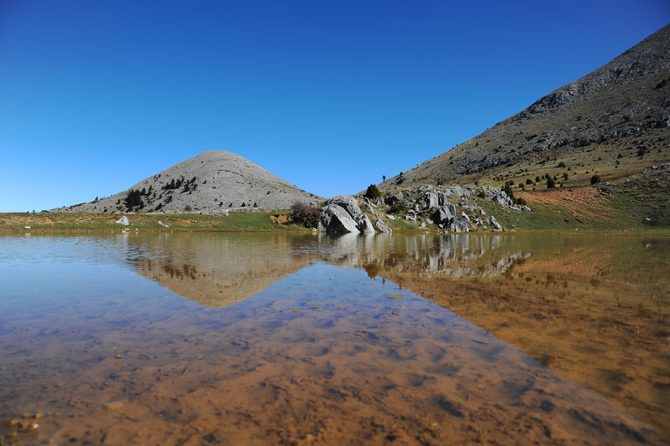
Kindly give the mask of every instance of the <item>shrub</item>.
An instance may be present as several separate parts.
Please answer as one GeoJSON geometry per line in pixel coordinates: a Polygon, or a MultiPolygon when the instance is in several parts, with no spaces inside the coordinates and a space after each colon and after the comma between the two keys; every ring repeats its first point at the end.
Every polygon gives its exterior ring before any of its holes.
{"type": "Polygon", "coordinates": [[[526,179],[525,183],[528,185],[533,185],[534,183],[532,179],[528,178],[529,179],[526,179]]]}
{"type": "Polygon", "coordinates": [[[309,228],[313,228],[317,227],[319,222],[321,213],[319,208],[313,207],[308,206],[301,202],[295,202],[291,207],[293,215],[293,221],[295,224],[309,228]]]}
{"type": "Polygon", "coordinates": [[[479,191],[477,195],[480,198],[485,199],[486,197],[486,193],[483,191],[479,191]]]}
{"type": "Polygon", "coordinates": [[[382,196],[382,192],[378,189],[376,185],[372,184],[367,188],[367,189],[365,196],[371,200],[376,199],[382,196]]]}
{"type": "Polygon", "coordinates": [[[550,177],[547,177],[547,188],[555,188],[555,186],[556,184],[554,179],[550,177]]]}
{"type": "Polygon", "coordinates": [[[596,174],[591,177],[591,181],[590,181],[592,185],[593,185],[597,184],[601,182],[601,180],[600,176],[596,174]]]}
{"type": "Polygon", "coordinates": [[[516,201],[517,204],[519,205],[526,206],[527,204],[526,200],[522,198],[518,198],[516,201]]]}
{"type": "Polygon", "coordinates": [[[192,211],[192,207],[189,205],[188,205],[183,209],[186,209],[184,210],[188,212],[192,211]]]}
{"type": "Polygon", "coordinates": [[[407,205],[402,201],[398,201],[389,207],[389,213],[393,214],[397,214],[406,213],[408,209],[407,205]]]}

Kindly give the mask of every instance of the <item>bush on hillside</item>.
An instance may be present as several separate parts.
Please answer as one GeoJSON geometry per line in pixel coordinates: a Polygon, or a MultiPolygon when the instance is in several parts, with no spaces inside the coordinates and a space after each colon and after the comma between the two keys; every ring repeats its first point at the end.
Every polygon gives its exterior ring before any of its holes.
{"type": "Polygon", "coordinates": [[[319,222],[321,213],[319,208],[307,206],[307,205],[301,202],[295,202],[291,207],[293,214],[293,222],[298,225],[308,228],[316,228],[319,222]]]}
{"type": "Polygon", "coordinates": [[[376,185],[372,184],[367,188],[366,194],[365,192],[365,197],[372,200],[376,199],[382,196],[382,192],[378,189],[376,185]]]}
{"type": "Polygon", "coordinates": [[[555,188],[556,184],[555,180],[552,178],[551,177],[547,177],[547,188],[552,189],[550,188],[555,188]]]}
{"type": "Polygon", "coordinates": [[[402,201],[397,201],[397,202],[390,206],[389,211],[390,214],[396,214],[394,215],[405,213],[409,210],[406,204],[402,201]]]}
{"type": "Polygon", "coordinates": [[[591,184],[593,185],[597,184],[601,182],[601,180],[600,176],[596,174],[591,177],[591,184]]]}

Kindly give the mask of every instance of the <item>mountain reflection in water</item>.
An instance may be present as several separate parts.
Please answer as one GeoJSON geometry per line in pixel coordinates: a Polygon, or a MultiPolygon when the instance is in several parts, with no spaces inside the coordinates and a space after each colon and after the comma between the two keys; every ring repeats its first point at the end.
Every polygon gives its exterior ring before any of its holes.
{"type": "Polygon", "coordinates": [[[668,243],[665,239],[401,235],[345,236],[274,234],[181,234],[77,237],[0,237],[0,280],[5,285],[0,318],[0,416],[9,418],[0,442],[91,444],[309,444],[460,444],[472,442],[502,444],[662,444],[654,432],[611,402],[616,403],[666,436],[669,370],[668,331],[668,243]],[[519,347],[564,376],[600,392],[611,401],[552,372],[513,346],[519,347]],[[474,326],[446,309],[484,328],[474,326]]]}

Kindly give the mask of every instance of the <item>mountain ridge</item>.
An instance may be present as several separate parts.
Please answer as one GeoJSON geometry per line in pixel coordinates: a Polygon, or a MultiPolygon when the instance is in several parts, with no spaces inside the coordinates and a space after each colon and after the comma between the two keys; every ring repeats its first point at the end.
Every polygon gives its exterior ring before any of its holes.
{"type": "Polygon", "coordinates": [[[159,211],[167,213],[174,213],[186,210],[204,213],[224,213],[228,210],[251,209],[287,209],[296,201],[314,204],[318,203],[322,198],[307,192],[269,172],[260,166],[243,157],[227,151],[205,151],[192,158],[183,161],[137,183],[128,189],[108,197],[86,203],[55,209],[49,212],[81,212],[104,213],[143,211],[141,212],[159,211]]]}
{"type": "MultiPolygon", "coordinates": [[[[482,179],[486,173],[507,166],[544,157],[555,157],[557,153],[567,153],[596,144],[611,144],[614,140],[621,146],[630,145],[635,138],[658,138],[670,124],[670,27],[669,24],[603,66],[570,83],[565,85],[542,97],[520,112],[499,122],[491,128],[408,171],[390,178],[380,184],[382,190],[425,184],[440,184],[447,181],[468,182],[482,179]]],[[[666,147],[668,143],[651,145],[648,150],[666,147]]],[[[649,165],[642,168],[636,167],[627,173],[639,172],[649,165]]]]}

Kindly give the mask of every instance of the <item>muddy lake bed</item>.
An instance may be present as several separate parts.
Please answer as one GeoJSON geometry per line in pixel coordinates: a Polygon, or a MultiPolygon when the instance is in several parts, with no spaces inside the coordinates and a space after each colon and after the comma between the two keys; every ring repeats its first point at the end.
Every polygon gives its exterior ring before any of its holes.
{"type": "Polygon", "coordinates": [[[0,238],[0,445],[73,444],[204,445],[253,444],[669,444],[670,419],[670,238],[473,236],[425,234],[333,236],[318,234],[143,233],[75,235],[5,235],[0,238]]]}

